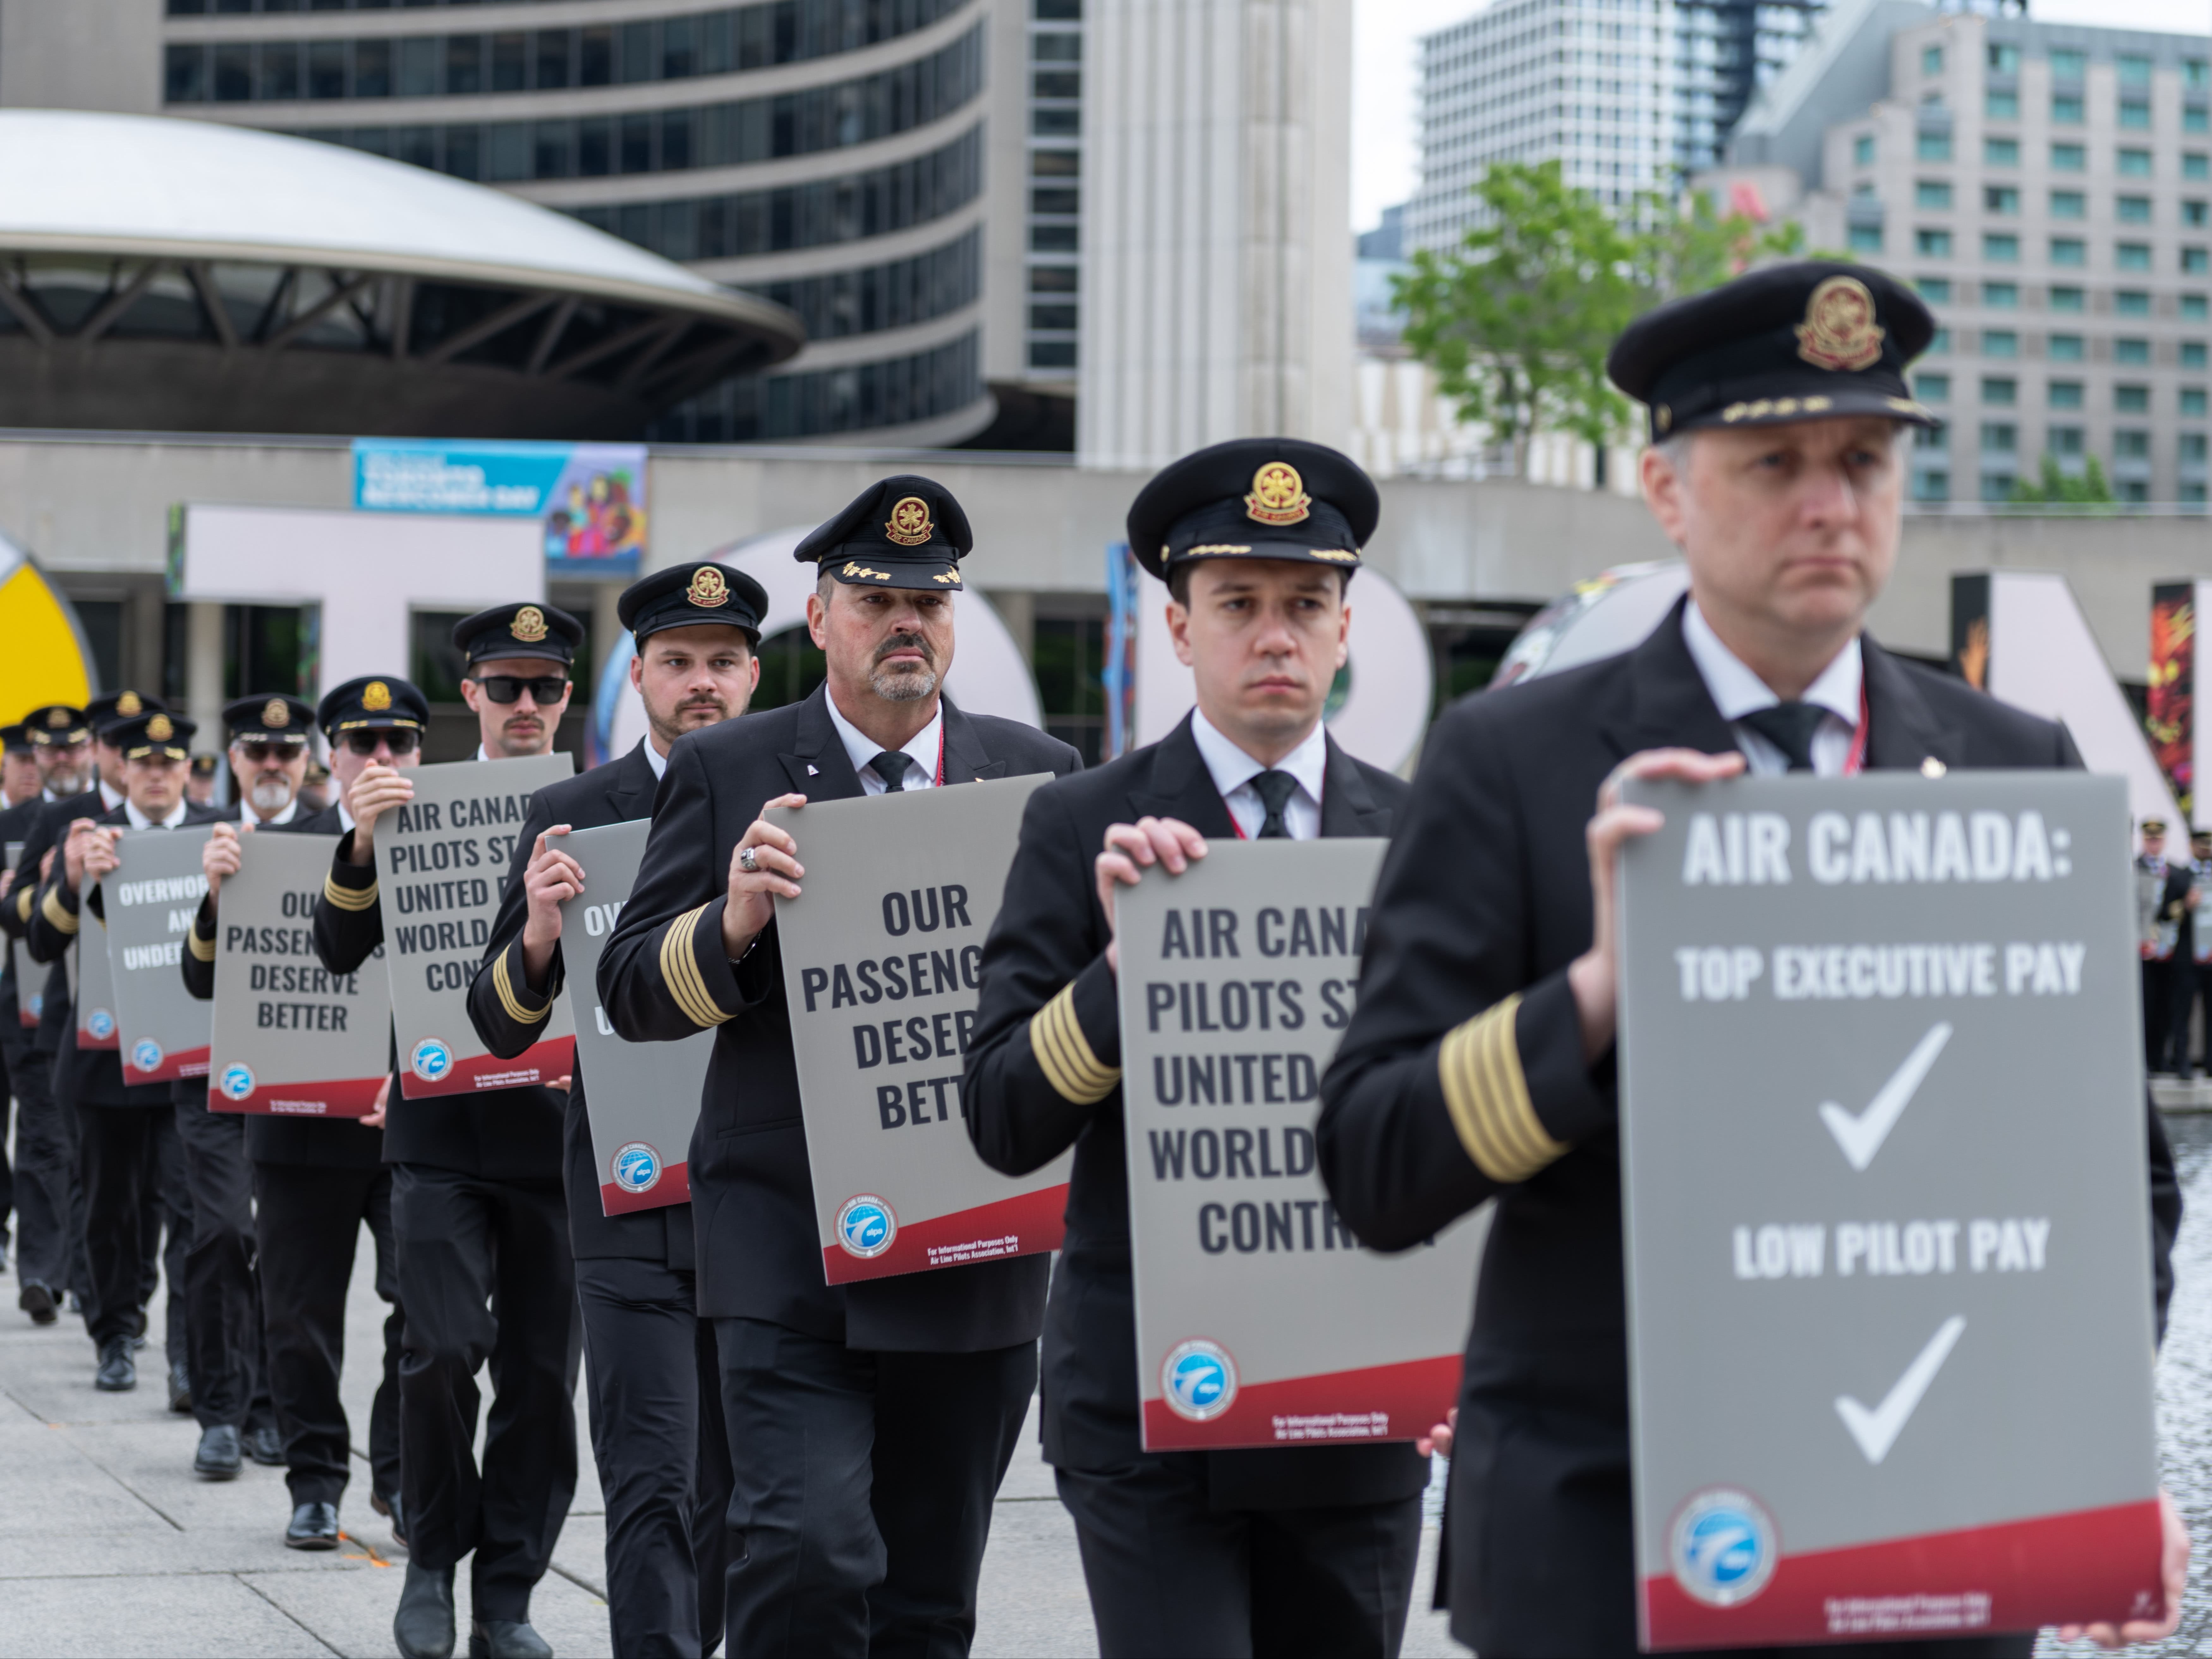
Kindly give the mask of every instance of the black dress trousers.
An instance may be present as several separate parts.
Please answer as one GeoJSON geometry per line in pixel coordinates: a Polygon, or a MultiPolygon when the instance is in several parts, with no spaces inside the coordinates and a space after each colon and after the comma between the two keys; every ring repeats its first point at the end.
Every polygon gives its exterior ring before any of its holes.
{"type": "Polygon", "coordinates": [[[547,1569],[578,1478],[572,1404],[580,1357],[574,1278],[560,1179],[493,1179],[425,1164],[393,1165],[393,1207],[399,1241],[400,1302],[405,1314],[400,1382],[403,1487],[412,1559],[429,1568],[451,1568],[472,1552],[473,1606],[478,1619],[526,1620],[531,1589],[547,1569]],[[480,1395],[473,1376],[489,1360],[495,1389],[480,1473],[473,1452],[480,1395]]]}
{"type": "Polygon", "coordinates": [[[158,1106],[81,1104],[77,1109],[80,1168],[85,1195],[85,1249],[89,1290],[80,1287],[88,1330],[95,1345],[137,1333],[137,1318],[165,1266],[175,1293],[167,1299],[167,1340],[172,1358],[184,1358],[187,1351],[186,1297],[181,1293],[190,1234],[189,1203],[173,1109],[166,1099],[158,1106]],[[162,1227],[169,1233],[167,1249],[158,1248],[162,1227]]]}
{"type": "Polygon", "coordinates": [[[58,1291],[69,1286],[76,1190],[73,1125],[56,1104],[51,1091],[51,1060],[26,1034],[9,1040],[7,1065],[16,1107],[15,1130],[16,1227],[15,1267],[20,1282],[39,1284],[58,1291]]]}
{"type": "Polygon", "coordinates": [[[256,1255],[252,1170],[247,1157],[244,1117],[208,1110],[204,1079],[176,1085],[174,1114],[191,1207],[192,1226],[181,1291],[188,1304],[189,1358],[194,1417],[203,1428],[225,1424],[242,1430],[276,1420],[268,1388],[256,1255]]]}
{"type": "Polygon", "coordinates": [[[961,1353],[862,1351],[758,1319],[714,1320],[733,1475],[726,1600],[726,1652],[749,1659],[809,1659],[815,1655],[868,1659],[964,1659],[973,1638],[978,1578],[997,1490],[1011,1462],[1037,1376],[1035,1344],[961,1353]]]}

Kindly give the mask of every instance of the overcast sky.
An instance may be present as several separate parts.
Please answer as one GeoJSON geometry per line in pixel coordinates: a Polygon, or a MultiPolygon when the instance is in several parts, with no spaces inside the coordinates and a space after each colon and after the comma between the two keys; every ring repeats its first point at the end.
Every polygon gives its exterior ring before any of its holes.
{"type": "MultiPolygon", "coordinates": [[[[1418,182],[1417,63],[1419,37],[1486,9],[1481,0],[1355,0],[1355,34],[1352,212],[1355,230],[1373,228],[1383,207],[1406,199],[1418,182]]],[[[2030,15],[2039,21],[2094,23],[2108,26],[2212,33],[2212,0],[2030,0],[2030,15]]]]}

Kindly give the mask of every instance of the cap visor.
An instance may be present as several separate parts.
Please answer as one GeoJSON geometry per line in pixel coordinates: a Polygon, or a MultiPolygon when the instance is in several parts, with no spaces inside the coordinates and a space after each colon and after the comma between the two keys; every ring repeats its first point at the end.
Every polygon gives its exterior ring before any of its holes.
{"type": "Polygon", "coordinates": [[[1255,539],[1249,542],[1204,543],[1169,555],[1167,563],[1170,569],[1183,564],[1219,559],[1240,559],[1310,563],[1346,570],[1359,568],[1362,556],[1347,550],[1316,547],[1306,542],[1255,539]]]}
{"type": "Polygon", "coordinates": [[[1764,427],[1839,418],[1875,416],[1912,425],[1935,427],[1942,424],[1939,417],[1917,401],[1870,389],[1835,388],[1811,396],[1766,397],[1733,402],[1696,418],[1678,422],[1674,430],[1684,431],[1717,428],[1764,427]]]}
{"type": "Polygon", "coordinates": [[[957,562],[947,559],[919,563],[890,561],[878,556],[866,559],[848,557],[823,562],[819,568],[842,584],[860,586],[934,592],[959,592],[964,589],[957,562]]]}

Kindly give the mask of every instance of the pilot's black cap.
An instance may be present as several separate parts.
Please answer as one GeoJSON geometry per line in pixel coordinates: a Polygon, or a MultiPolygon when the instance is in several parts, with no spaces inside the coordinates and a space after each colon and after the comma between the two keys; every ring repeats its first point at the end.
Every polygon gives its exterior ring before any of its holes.
{"type": "Polygon", "coordinates": [[[972,549],[974,537],[963,510],[950,491],[931,479],[915,475],[897,475],[869,486],[844,509],[804,538],[794,552],[798,561],[817,563],[821,571],[846,584],[945,592],[963,592],[958,561],[972,549]]]}
{"type": "Polygon", "coordinates": [[[102,733],[105,739],[121,750],[127,761],[157,756],[183,762],[190,758],[190,743],[197,730],[196,722],[157,708],[114,722],[102,733]]]}
{"type": "Polygon", "coordinates": [[[25,726],[19,723],[0,727],[0,750],[9,753],[26,753],[33,751],[33,744],[25,726]]]}
{"type": "Polygon", "coordinates": [[[307,743],[316,712],[300,698],[281,694],[258,694],[236,699],[224,705],[222,716],[231,740],[274,741],[307,743]]]}
{"type": "Polygon", "coordinates": [[[643,578],[623,591],[617,602],[617,617],[640,645],[653,634],[672,629],[706,625],[729,625],[743,629],[751,645],[757,646],[769,602],[764,588],[750,576],[714,561],[699,561],[680,564],[643,578]]]}
{"type": "Polygon", "coordinates": [[[471,667],[480,661],[520,658],[541,658],[568,666],[585,635],[584,624],[574,617],[548,604],[522,603],[494,606],[455,623],[452,632],[453,643],[471,667]]]}
{"type": "Polygon", "coordinates": [[[1620,391],[1649,406],[1652,441],[1703,427],[1771,425],[1796,421],[1869,414],[1927,427],[1940,422],[1912,397],[1905,372],[1935,335],[1936,318],[1913,291],[1874,268],[1841,262],[1803,261],[1757,269],[1714,289],[1668,302],[1638,319],[1621,335],[1607,357],[1607,374],[1620,391]]]}
{"type": "Polygon", "coordinates": [[[338,734],[349,730],[400,727],[421,731],[427,729],[429,713],[427,701],[420,690],[405,680],[392,676],[369,676],[349,680],[325,695],[316,710],[316,720],[327,738],[335,741],[338,734]]]}
{"type": "Polygon", "coordinates": [[[1169,465],[1144,486],[1129,511],[1127,526],[1130,550],[1147,572],[1164,580],[1172,568],[1202,559],[1243,557],[1322,563],[1348,574],[1356,569],[1379,519],[1380,503],[1375,484],[1354,461],[1328,447],[1293,438],[1234,440],[1202,449],[1169,465]]]}
{"type": "Polygon", "coordinates": [[[33,747],[65,746],[86,742],[91,735],[90,720],[86,712],[70,705],[54,704],[36,708],[24,717],[23,726],[27,737],[33,747]]]}
{"type": "Polygon", "coordinates": [[[109,729],[119,722],[151,712],[166,712],[166,706],[160,698],[147,696],[128,689],[96,696],[88,703],[85,712],[93,732],[104,742],[115,742],[109,729]]]}

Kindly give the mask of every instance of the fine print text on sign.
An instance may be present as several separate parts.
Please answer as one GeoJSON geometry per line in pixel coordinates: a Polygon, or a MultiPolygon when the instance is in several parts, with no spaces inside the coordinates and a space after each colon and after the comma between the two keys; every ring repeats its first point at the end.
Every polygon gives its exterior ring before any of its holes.
{"type": "Polygon", "coordinates": [[[1644,1643],[1652,1648],[1960,1636],[2151,1614],[2161,1607],[2142,1066],[2124,783],[2077,773],[1953,772],[1948,778],[1750,779],[1705,787],[1631,786],[1667,823],[1623,855],[1620,1072],[1638,1572],[1644,1643]],[[2096,1363],[2052,1364],[2054,1342],[2096,1363]]]}
{"type": "Polygon", "coordinates": [[[1054,1249],[1060,1246],[1070,1159],[1065,1156],[1019,1179],[996,1175],[975,1158],[963,1123],[963,1071],[979,994],[981,946],[998,910],[1029,793],[1048,779],[1041,775],[774,811],[764,815],[794,836],[808,874],[799,901],[776,900],[778,934],[827,1283],[836,1284],[1054,1249]]]}
{"type": "Polygon", "coordinates": [[[586,1105],[604,1213],[609,1215],[689,1202],[688,1148],[698,1115],[715,1034],[705,1030],[678,1042],[629,1043],[616,1034],[597,997],[599,960],[635,884],[652,822],[640,819],[576,831],[550,842],[571,854],[585,872],[586,891],[562,904],[562,948],[565,978],[563,994],[575,1032],[577,1083],[588,1083],[586,1105]]]}
{"type": "Polygon", "coordinates": [[[1323,842],[1212,842],[1206,857],[1180,878],[1153,873],[1117,899],[1120,1008],[1142,1430],[1146,1450],[1414,1439],[1440,1420],[1456,1398],[1468,1306],[1490,1213],[1486,1206],[1421,1248],[1394,1256],[1365,1250],[1337,1218],[1317,1171],[1314,1133],[1320,1083],[1354,1007],[1370,895],[1387,842],[1334,839],[1323,842]]]}
{"type": "Polygon", "coordinates": [[[493,1057],[477,1037],[466,1009],[466,991],[483,958],[528,800],[538,789],[574,774],[572,757],[556,755],[419,767],[406,775],[416,791],[412,800],[380,817],[374,842],[403,1091],[407,1099],[549,1083],[572,1068],[572,1029],[566,1003],[556,1006],[540,1041],[510,1060],[493,1057]]]}
{"type": "Polygon", "coordinates": [[[340,838],[262,830],[243,836],[240,872],[224,881],[220,892],[209,1102],[210,1109],[252,1114],[353,1117],[367,1116],[386,1078],[391,1039],[390,999],[381,948],[356,973],[334,975],[323,968],[314,948],[312,915],[340,838]]]}
{"type": "Polygon", "coordinates": [[[127,832],[118,842],[118,867],[100,882],[124,1081],[132,1086],[206,1075],[209,1060],[210,1008],[191,996],[183,981],[180,960],[195,913],[207,889],[200,859],[211,827],[127,832]]]}

